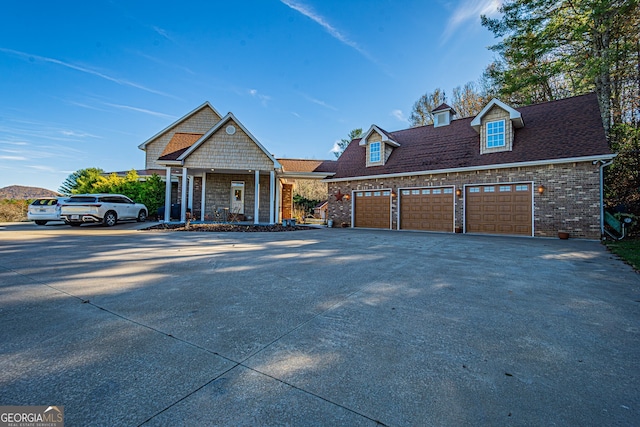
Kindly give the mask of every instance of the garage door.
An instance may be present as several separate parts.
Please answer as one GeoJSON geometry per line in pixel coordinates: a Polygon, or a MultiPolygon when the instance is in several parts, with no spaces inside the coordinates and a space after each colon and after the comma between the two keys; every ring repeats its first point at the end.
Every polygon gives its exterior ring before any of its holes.
{"type": "Polygon", "coordinates": [[[522,235],[532,236],[532,184],[505,184],[466,186],[466,218],[465,227],[467,232],[478,233],[522,235]]]}
{"type": "Polygon", "coordinates": [[[391,226],[391,192],[388,190],[381,190],[377,191],[355,191],[355,204],[354,227],[379,228],[389,229],[391,226]]]}
{"type": "Polygon", "coordinates": [[[404,189],[400,191],[400,229],[453,232],[454,222],[454,194],[452,186],[443,188],[426,188],[404,189]]]}

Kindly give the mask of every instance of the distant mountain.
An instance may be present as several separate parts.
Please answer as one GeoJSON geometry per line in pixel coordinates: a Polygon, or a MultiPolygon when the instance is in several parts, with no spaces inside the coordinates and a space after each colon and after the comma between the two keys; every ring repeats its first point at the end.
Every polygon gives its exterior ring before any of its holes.
{"type": "Polygon", "coordinates": [[[56,197],[61,195],[56,192],[47,189],[36,187],[21,186],[17,185],[13,185],[1,188],[0,189],[0,199],[9,199],[20,200],[33,199],[41,197],[56,197]]]}

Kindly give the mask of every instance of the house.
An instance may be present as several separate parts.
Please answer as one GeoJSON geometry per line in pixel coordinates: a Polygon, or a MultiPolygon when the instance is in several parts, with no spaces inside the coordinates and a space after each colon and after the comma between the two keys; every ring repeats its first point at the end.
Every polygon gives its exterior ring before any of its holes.
{"type": "Polygon", "coordinates": [[[476,117],[455,119],[455,110],[445,103],[434,110],[435,124],[389,132],[374,124],[361,138],[352,141],[338,160],[334,175],[329,177],[329,219],[356,227],[536,236],[555,236],[559,230],[569,232],[572,237],[599,238],[602,233],[602,170],[614,156],[607,144],[595,93],[518,108],[514,108],[496,99],[488,103],[476,117]]]}
{"type": "Polygon", "coordinates": [[[317,204],[314,208],[314,217],[323,221],[326,221],[328,218],[328,201],[324,200],[317,204]]]}
{"type": "Polygon", "coordinates": [[[165,199],[172,203],[165,203],[164,218],[171,218],[171,205],[180,205],[180,221],[185,221],[188,211],[193,219],[204,220],[229,215],[256,223],[267,223],[272,224],[291,217],[294,180],[305,179],[319,180],[332,175],[336,161],[298,161],[278,160],[258,141],[232,112],[222,116],[208,101],[201,105],[139,145],[140,150],[145,151],[145,171],[162,171],[166,185],[165,199]]]}

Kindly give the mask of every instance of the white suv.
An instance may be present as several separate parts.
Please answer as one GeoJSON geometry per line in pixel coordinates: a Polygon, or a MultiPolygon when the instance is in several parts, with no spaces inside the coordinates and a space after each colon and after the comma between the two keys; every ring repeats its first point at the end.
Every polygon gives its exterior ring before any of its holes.
{"type": "Polygon", "coordinates": [[[113,226],[120,220],[135,220],[142,222],[146,220],[148,211],[145,205],[134,202],[126,196],[118,194],[82,194],[69,197],[66,202],[62,204],[61,208],[60,217],[67,224],[73,226],[78,226],[84,223],[101,223],[107,226],[113,226]]]}

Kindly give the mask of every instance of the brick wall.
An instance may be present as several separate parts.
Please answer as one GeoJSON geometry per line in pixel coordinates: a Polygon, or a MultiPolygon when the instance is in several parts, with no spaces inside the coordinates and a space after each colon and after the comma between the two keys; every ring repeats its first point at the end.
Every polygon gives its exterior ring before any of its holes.
{"type": "MultiPolygon", "coordinates": [[[[572,237],[595,239],[600,238],[599,167],[589,162],[584,162],[519,168],[495,169],[480,171],[440,174],[433,174],[393,178],[385,178],[329,183],[329,199],[328,218],[333,219],[335,223],[350,222],[353,199],[337,201],[334,195],[339,191],[344,194],[350,194],[354,190],[391,188],[397,191],[398,188],[453,185],[462,189],[465,184],[485,184],[527,182],[533,182],[534,204],[534,236],[556,236],[558,231],[568,231],[572,237]],[[536,189],[540,184],[546,188],[543,194],[538,194],[536,189]]],[[[455,204],[456,227],[463,227],[464,198],[455,196],[455,204]]],[[[397,216],[398,198],[392,200],[393,229],[397,228],[397,216]]]]}

